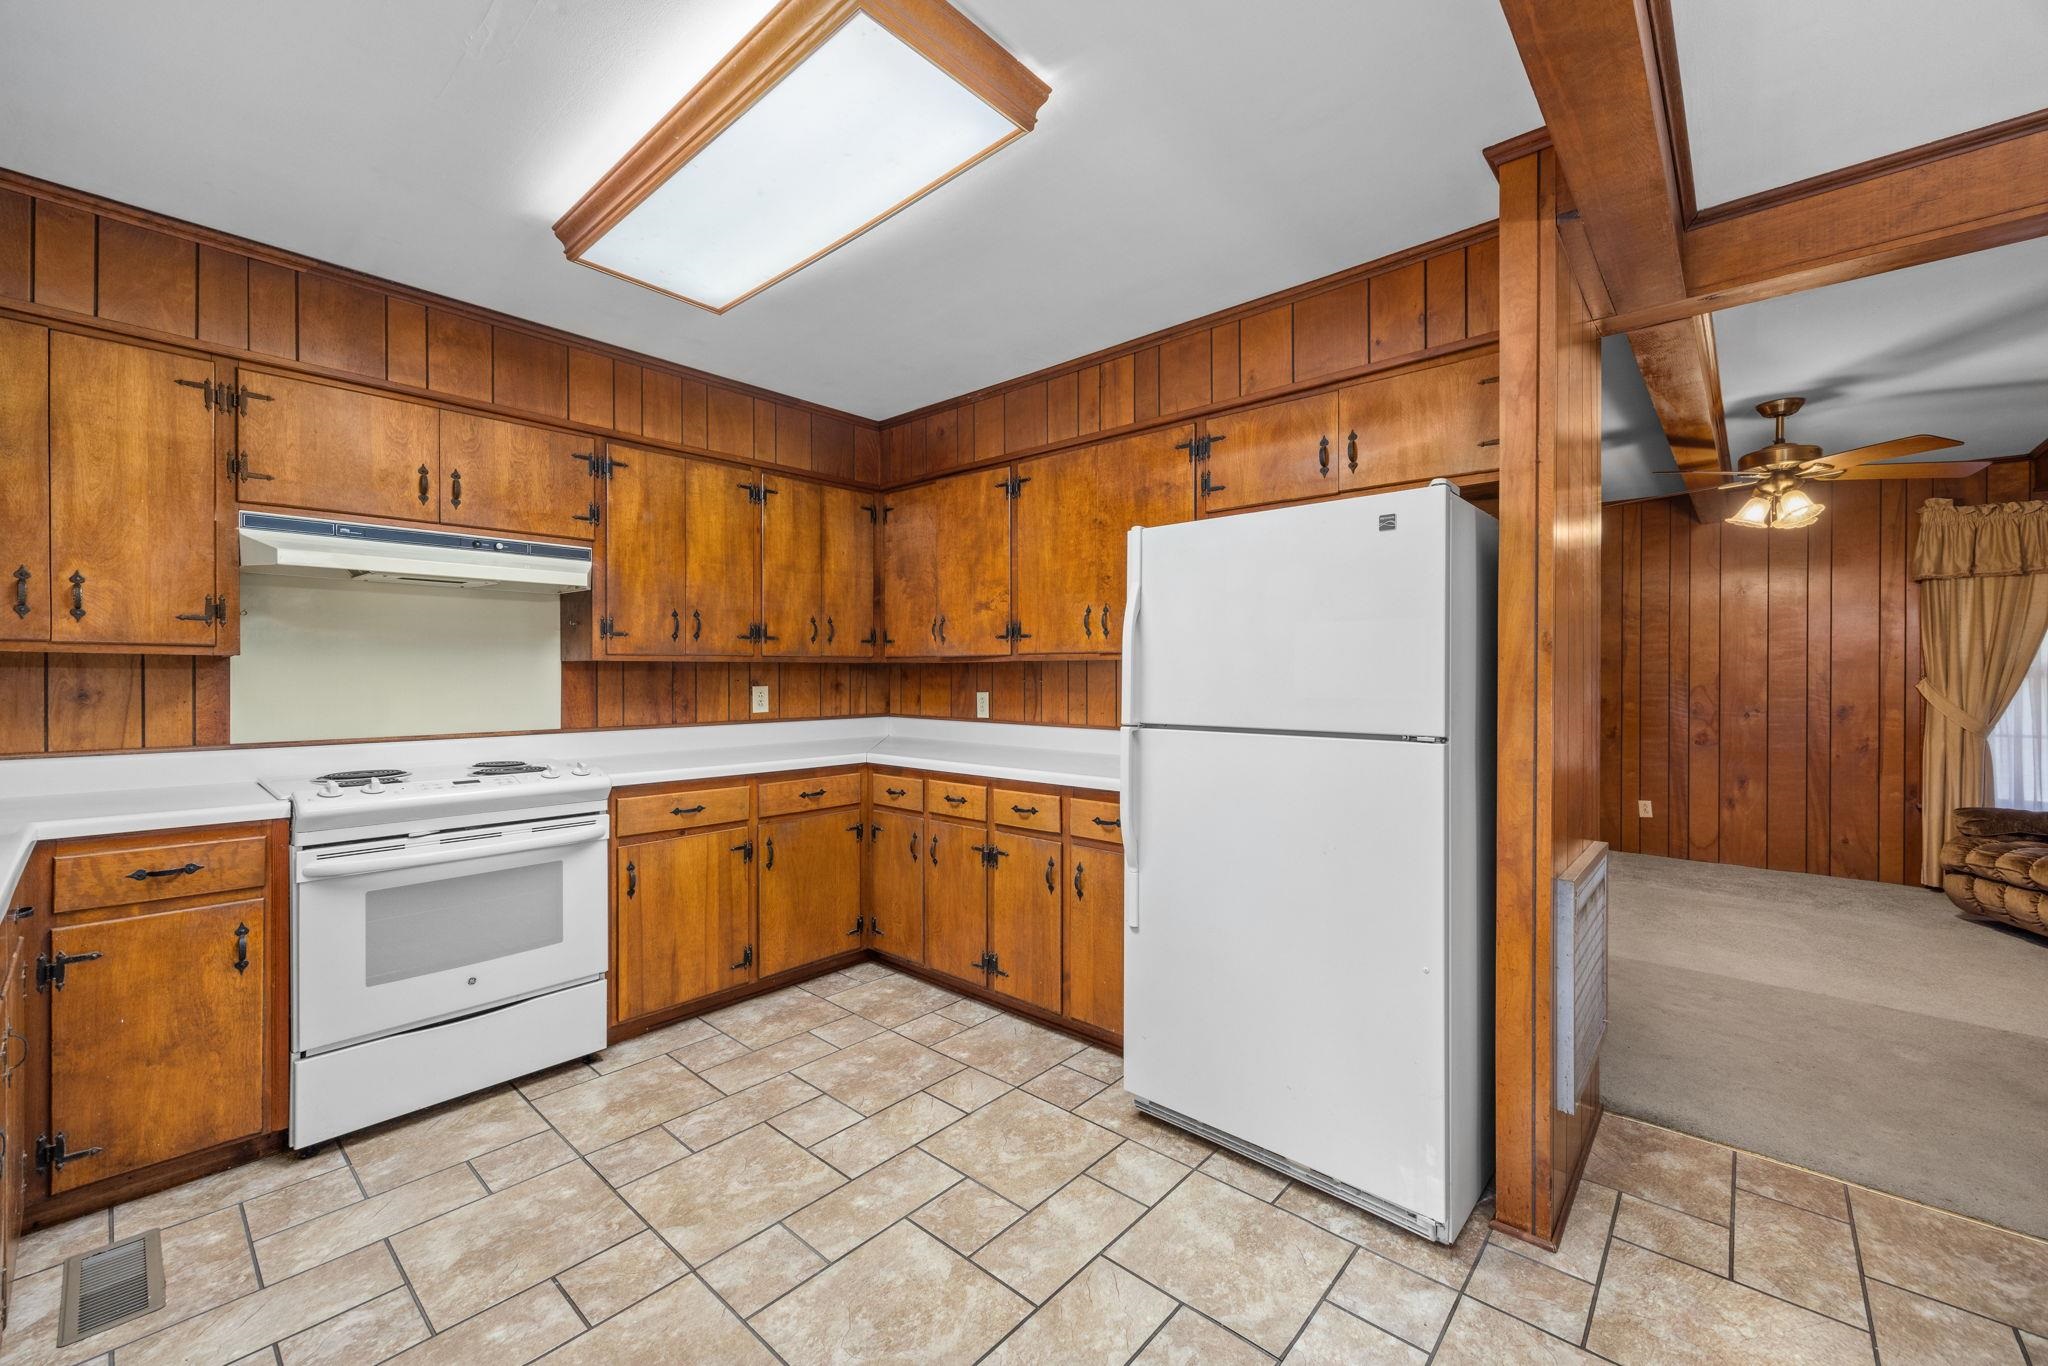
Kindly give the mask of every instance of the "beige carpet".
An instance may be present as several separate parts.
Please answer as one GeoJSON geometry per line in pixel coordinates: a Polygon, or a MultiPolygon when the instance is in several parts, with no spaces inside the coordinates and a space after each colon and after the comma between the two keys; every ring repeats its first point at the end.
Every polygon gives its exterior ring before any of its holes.
{"type": "Polygon", "coordinates": [[[1917,888],[1620,854],[1613,868],[1609,1027],[1602,1055],[1602,1095],[1617,1111],[2041,1236],[2048,1232],[2048,941],[1956,919],[1946,897],[1917,888]]]}

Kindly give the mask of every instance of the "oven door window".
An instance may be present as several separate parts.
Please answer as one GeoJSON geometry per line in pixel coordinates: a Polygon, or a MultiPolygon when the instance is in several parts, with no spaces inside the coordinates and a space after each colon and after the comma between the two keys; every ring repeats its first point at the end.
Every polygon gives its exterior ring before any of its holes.
{"type": "Polygon", "coordinates": [[[364,899],[364,986],[373,987],[511,957],[563,942],[564,892],[558,864],[498,869],[424,884],[401,885],[369,892],[364,899]]]}

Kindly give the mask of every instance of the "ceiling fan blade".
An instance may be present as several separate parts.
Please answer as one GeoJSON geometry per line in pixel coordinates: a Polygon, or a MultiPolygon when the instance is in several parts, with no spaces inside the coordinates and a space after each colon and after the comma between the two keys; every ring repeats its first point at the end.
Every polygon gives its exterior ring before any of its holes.
{"type": "Polygon", "coordinates": [[[1841,469],[1847,469],[1878,461],[1921,454],[1926,452],[1960,446],[1962,442],[1925,433],[1840,452],[1825,457],[1814,463],[1841,469]]]}
{"type": "Polygon", "coordinates": [[[1955,460],[1913,463],[1866,464],[1843,472],[1838,478],[1846,480],[1873,479],[1899,479],[1952,480],[1972,475],[1986,468],[1992,462],[1955,460]]]}
{"type": "Polygon", "coordinates": [[[1691,469],[1676,471],[1679,477],[1688,481],[1692,481],[1712,479],[1725,480],[1732,476],[1746,475],[1750,472],[1731,469],[1691,469]]]}

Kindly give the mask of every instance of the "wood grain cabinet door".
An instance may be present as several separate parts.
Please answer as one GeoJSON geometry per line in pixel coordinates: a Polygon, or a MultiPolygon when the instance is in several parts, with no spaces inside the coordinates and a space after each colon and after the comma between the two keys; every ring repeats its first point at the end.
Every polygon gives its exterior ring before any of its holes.
{"type": "Polygon", "coordinates": [[[763,655],[807,657],[824,652],[823,487],[808,481],[764,474],[761,514],[763,655]]]}
{"type": "Polygon", "coordinates": [[[991,838],[997,853],[989,901],[989,945],[994,958],[989,984],[994,990],[1055,1012],[1061,1008],[1062,843],[1058,838],[1026,835],[998,829],[991,838]]]}
{"type": "Polygon", "coordinates": [[[73,1156],[49,1176],[53,1194],[260,1132],[264,1128],[263,1083],[266,1030],[265,904],[257,898],[52,929],[50,953],[69,957],[65,986],[50,992],[50,1126],[73,1156]]]}
{"type": "Polygon", "coordinates": [[[1490,352],[1353,385],[1340,391],[1340,427],[1344,434],[1341,484],[1346,490],[1415,482],[1497,469],[1499,465],[1498,355],[1490,352]]]}
{"type": "Polygon", "coordinates": [[[883,635],[882,654],[894,658],[924,658],[939,653],[938,641],[941,496],[937,485],[926,484],[883,495],[884,514],[881,527],[883,635]]]}
{"type": "Polygon", "coordinates": [[[28,951],[25,936],[11,931],[6,976],[0,980],[0,1126],[0,1206],[0,1324],[13,1302],[13,1283],[17,1260],[17,1248],[25,1190],[14,1174],[25,1169],[20,1157],[34,1146],[26,1131],[27,1059],[28,1043],[24,1034],[28,1008],[24,998],[29,989],[26,973],[28,951]]]}
{"type": "Polygon", "coordinates": [[[923,859],[926,822],[919,816],[885,808],[874,812],[868,847],[870,887],[869,916],[871,946],[881,952],[915,963],[924,963],[923,859]]]}
{"type": "Polygon", "coordinates": [[[1076,449],[1018,464],[1019,492],[1016,502],[1016,615],[1024,636],[1017,644],[1018,654],[1118,653],[1121,645],[1121,619],[1124,612],[1128,531],[1135,526],[1155,526],[1190,520],[1194,514],[1194,477],[1185,444],[1193,437],[1192,427],[1178,427],[1076,449]]]}
{"type": "Polygon", "coordinates": [[[236,492],[240,502],[337,514],[434,521],[441,517],[440,413],[432,407],[341,386],[307,381],[269,372],[242,369],[237,380],[252,396],[238,422],[236,444],[239,456],[236,492]]]}
{"type": "Polygon", "coordinates": [[[1012,618],[1011,501],[1007,493],[1009,474],[999,469],[958,475],[937,482],[941,554],[937,574],[939,618],[937,653],[941,656],[1007,655],[1013,651],[1007,635],[1012,618]]]}
{"type": "Polygon", "coordinates": [[[1069,846],[1069,870],[1064,889],[1065,903],[1064,932],[1065,994],[1064,1013],[1071,1018],[1121,1036],[1123,1015],[1124,893],[1123,860],[1120,847],[1075,842],[1069,846]]]}
{"type": "Polygon", "coordinates": [[[984,961],[988,948],[988,871],[976,846],[986,845],[984,828],[936,819],[926,820],[924,862],[925,965],[938,972],[983,987],[988,981],[984,961]]]}
{"type": "Polygon", "coordinates": [[[760,612],[761,508],[755,496],[759,478],[744,469],[700,460],[686,461],[685,570],[689,625],[682,640],[685,654],[730,656],[759,653],[755,637],[760,612]]]}
{"type": "Polygon", "coordinates": [[[10,320],[0,320],[0,555],[6,562],[0,565],[0,641],[48,641],[52,636],[52,596],[49,547],[49,334],[46,329],[10,320]]]}
{"type": "Polygon", "coordinates": [[[877,508],[878,495],[834,486],[822,488],[822,568],[825,629],[818,653],[829,658],[866,658],[873,654],[876,642],[875,607],[877,508]]]}
{"type": "Polygon", "coordinates": [[[749,831],[743,826],[681,835],[617,848],[614,852],[616,925],[614,937],[615,1023],[676,1006],[751,979],[753,970],[745,952],[752,940],[750,918],[752,866],[743,848],[749,831]]]}
{"type": "Polygon", "coordinates": [[[58,332],[51,337],[50,446],[50,531],[52,588],[56,597],[52,642],[207,647],[217,640],[208,600],[216,591],[214,414],[200,388],[213,378],[210,362],[165,351],[58,332]]]}
{"type": "Polygon", "coordinates": [[[1340,491],[1342,456],[1336,394],[1316,394],[1213,417],[1206,421],[1207,459],[1198,466],[1198,497],[1204,513],[1305,499],[1340,491]]]}
{"type": "Polygon", "coordinates": [[[609,656],[670,656],[682,654],[703,635],[703,619],[686,604],[684,543],[689,462],[681,457],[613,444],[607,452],[614,462],[612,475],[605,485],[606,563],[604,573],[604,614],[611,619],[612,632],[602,638],[609,656]]]}
{"type": "Polygon", "coordinates": [[[545,538],[591,540],[595,487],[590,465],[597,448],[596,439],[444,409],[440,414],[441,520],[447,524],[545,538]]]}
{"type": "Polygon", "coordinates": [[[792,816],[760,824],[759,958],[761,975],[766,976],[859,948],[862,833],[857,809],[792,816]]]}

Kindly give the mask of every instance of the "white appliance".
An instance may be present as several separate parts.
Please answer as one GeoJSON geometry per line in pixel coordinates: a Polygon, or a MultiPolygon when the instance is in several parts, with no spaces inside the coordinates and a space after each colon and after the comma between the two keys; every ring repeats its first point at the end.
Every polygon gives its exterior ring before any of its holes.
{"type": "Polygon", "coordinates": [[[1435,1240],[1453,1241],[1487,1185],[1492,1155],[1493,758],[1497,524],[1442,482],[1420,489],[1131,531],[1122,677],[1123,811],[1126,865],[1125,1085],[1142,1109],[1435,1240]]]}
{"type": "Polygon", "coordinates": [[[293,877],[290,1143],[302,1147],[602,1049],[606,1043],[608,777],[589,767],[507,761],[415,774],[395,769],[366,769],[262,784],[291,803],[293,877]]]}
{"type": "Polygon", "coordinates": [[[593,555],[590,546],[495,537],[377,524],[244,511],[238,515],[239,565],[247,572],[347,579],[358,582],[430,584],[515,593],[562,594],[590,589],[593,555]]]}

